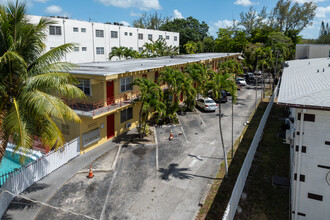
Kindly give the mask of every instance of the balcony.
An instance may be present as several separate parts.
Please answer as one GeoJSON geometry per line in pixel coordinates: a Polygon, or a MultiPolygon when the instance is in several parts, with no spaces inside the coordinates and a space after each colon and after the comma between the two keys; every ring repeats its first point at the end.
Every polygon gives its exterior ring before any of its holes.
{"type": "Polygon", "coordinates": [[[77,114],[81,116],[94,117],[108,112],[113,111],[119,108],[124,107],[133,103],[135,99],[139,96],[140,92],[138,91],[136,92],[132,92],[126,93],[122,95],[111,97],[105,100],[104,99],[94,102],[89,102],[82,100],[75,100],[63,99],[69,107],[73,109],[77,114]]]}

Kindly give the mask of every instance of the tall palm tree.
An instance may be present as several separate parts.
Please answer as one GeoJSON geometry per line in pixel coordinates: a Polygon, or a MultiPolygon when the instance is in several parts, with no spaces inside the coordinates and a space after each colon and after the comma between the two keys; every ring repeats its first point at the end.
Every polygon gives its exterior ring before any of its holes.
{"type": "Polygon", "coordinates": [[[148,79],[142,78],[137,78],[133,83],[133,85],[135,85],[139,86],[140,90],[140,95],[136,100],[136,102],[140,102],[141,104],[139,115],[139,136],[142,137],[145,135],[145,130],[149,116],[149,112],[153,111],[155,113],[162,113],[165,108],[165,104],[161,102],[162,96],[162,91],[160,87],[160,86],[153,82],[148,79]],[[143,127],[143,133],[142,130],[142,125],[143,127]],[[142,115],[143,117],[144,114],[144,121],[142,115]]]}
{"type": "Polygon", "coordinates": [[[15,151],[19,149],[29,153],[33,143],[33,136],[41,137],[42,145],[56,148],[64,144],[64,139],[62,134],[55,121],[65,122],[67,120],[72,120],[76,122],[80,122],[80,118],[76,115],[74,111],[65,104],[60,97],[73,98],[80,98],[84,97],[83,92],[74,85],[79,82],[70,74],[66,73],[74,65],[64,62],[59,62],[65,54],[73,50],[74,44],[66,44],[55,48],[45,53],[44,54],[45,45],[43,42],[46,36],[45,33],[46,27],[54,23],[43,17],[37,25],[30,24],[26,15],[26,3],[15,3],[8,2],[6,6],[0,4],[0,116],[0,163],[4,155],[9,140],[16,145],[15,151]]]}
{"type": "Polygon", "coordinates": [[[227,157],[225,149],[223,136],[221,120],[222,116],[221,97],[222,97],[221,92],[222,90],[231,91],[235,86],[235,82],[233,78],[233,75],[226,73],[225,74],[219,73],[214,73],[213,76],[208,83],[210,88],[211,88],[213,93],[214,97],[218,99],[219,103],[219,120],[220,138],[223,150],[223,152],[225,163],[226,176],[228,176],[228,170],[227,157]]]}

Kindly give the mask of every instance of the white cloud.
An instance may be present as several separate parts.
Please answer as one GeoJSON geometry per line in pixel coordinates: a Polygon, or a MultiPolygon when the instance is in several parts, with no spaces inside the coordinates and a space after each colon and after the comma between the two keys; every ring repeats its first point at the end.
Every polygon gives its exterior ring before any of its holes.
{"type": "Polygon", "coordinates": [[[213,24],[218,28],[225,28],[233,26],[233,20],[229,20],[225,19],[226,20],[220,20],[217,22],[213,24]]]}
{"type": "Polygon", "coordinates": [[[133,7],[138,8],[142,10],[148,10],[152,9],[159,10],[161,9],[161,7],[159,3],[159,0],[97,0],[99,1],[105,5],[108,6],[112,6],[124,8],[128,8],[133,7]]]}
{"type": "Polygon", "coordinates": [[[61,7],[54,5],[50,5],[52,6],[47,7],[45,11],[47,12],[45,13],[52,14],[57,14],[57,15],[62,13],[63,11],[61,7]]]}
{"type": "Polygon", "coordinates": [[[239,5],[246,6],[244,7],[249,6],[254,4],[256,3],[254,3],[249,0],[236,0],[234,4],[239,5]]]}
{"type": "Polygon", "coordinates": [[[330,13],[330,6],[326,6],[328,7],[318,7],[316,10],[316,14],[315,16],[319,18],[326,18],[326,14],[329,13],[330,13]]]}
{"type": "Polygon", "coordinates": [[[311,1],[315,3],[319,2],[323,2],[326,0],[294,0],[297,2],[301,4],[305,3],[306,2],[311,2],[311,1]]]}
{"type": "Polygon", "coordinates": [[[123,24],[125,26],[130,26],[130,23],[129,23],[125,21],[120,21],[119,23],[123,24]]]}
{"type": "Polygon", "coordinates": [[[131,13],[130,11],[130,16],[135,17],[140,17],[143,15],[140,13],[136,13],[132,11],[131,13]]]}
{"type": "Polygon", "coordinates": [[[184,18],[181,12],[179,12],[176,8],[173,12],[174,15],[173,16],[174,19],[183,19],[184,18]]]}

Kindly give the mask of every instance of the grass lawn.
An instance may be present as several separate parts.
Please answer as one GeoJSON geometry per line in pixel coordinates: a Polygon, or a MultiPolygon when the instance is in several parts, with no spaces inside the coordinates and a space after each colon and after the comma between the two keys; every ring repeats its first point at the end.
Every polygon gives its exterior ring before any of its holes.
{"type": "MultiPolygon", "coordinates": [[[[279,132],[282,122],[278,121],[279,116],[281,118],[284,113],[283,109],[274,104],[267,123],[265,133],[257,151],[255,160],[252,165],[244,193],[247,194],[247,198],[240,204],[242,212],[236,215],[236,219],[285,219],[288,217],[289,203],[288,197],[289,189],[274,189],[271,184],[272,175],[276,174],[284,177],[288,177],[289,171],[289,146],[282,144],[282,140],[277,139],[277,133],[279,132]]],[[[228,154],[229,172],[229,177],[226,179],[222,179],[224,176],[224,165],[221,164],[217,177],[220,180],[215,180],[203,206],[200,210],[196,220],[207,219],[221,219],[228,203],[236,180],[262,116],[266,108],[268,103],[260,103],[256,113],[250,121],[249,125],[243,132],[244,135],[235,144],[235,150],[234,158],[230,158],[231,153],[228,154]]]]}

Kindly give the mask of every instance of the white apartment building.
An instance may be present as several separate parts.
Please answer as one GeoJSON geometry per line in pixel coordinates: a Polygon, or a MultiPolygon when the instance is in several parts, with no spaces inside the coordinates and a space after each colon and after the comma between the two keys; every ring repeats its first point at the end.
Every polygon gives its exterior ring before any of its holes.
{"type": "MultiPolygon", "coordinates": [[[[57,23],[49,26],[47,33],[47,37],[46,41],[47,51],[54,47],[68,43],[77,43],[74,52],[67,54],[64,61],[75,63],[98,62],[108,61],[108,57],[109,53],[113,47],[118,47],[123,46],[138,51],[142,51],[146,42],[150,42],[150,38],[154,41],[160,38],[164,38],[168,46],[174,46],[179,47],[179,33],[145,29],[123,26],[117,24],[89,22],[70,19],[63,17],[52,17],[51,19],[57,23]]],[[[42,17],[30,15],[29,18],[32,23],[38,23],[42,17]]]]}
{"type": "Polygon", "coordinates": [[[322,44],[297,44],[296,46],[296,50],[295,59],[308,59],[321,58],[325,58],[330,57],[330,45],[322,44]]]}
{"type": "Polygon", "coordinates": [[[290,142],[290,157],[291,177],[290,181],[291,187],[291,219],[330,219],[330,58],[322,58],[318,59],[296,60],[286,62],[287,66],[284,70],[277,103],[283,106],[290,107],[291,117],[290,128],[287,132],[287,141],[290,142]]]}

